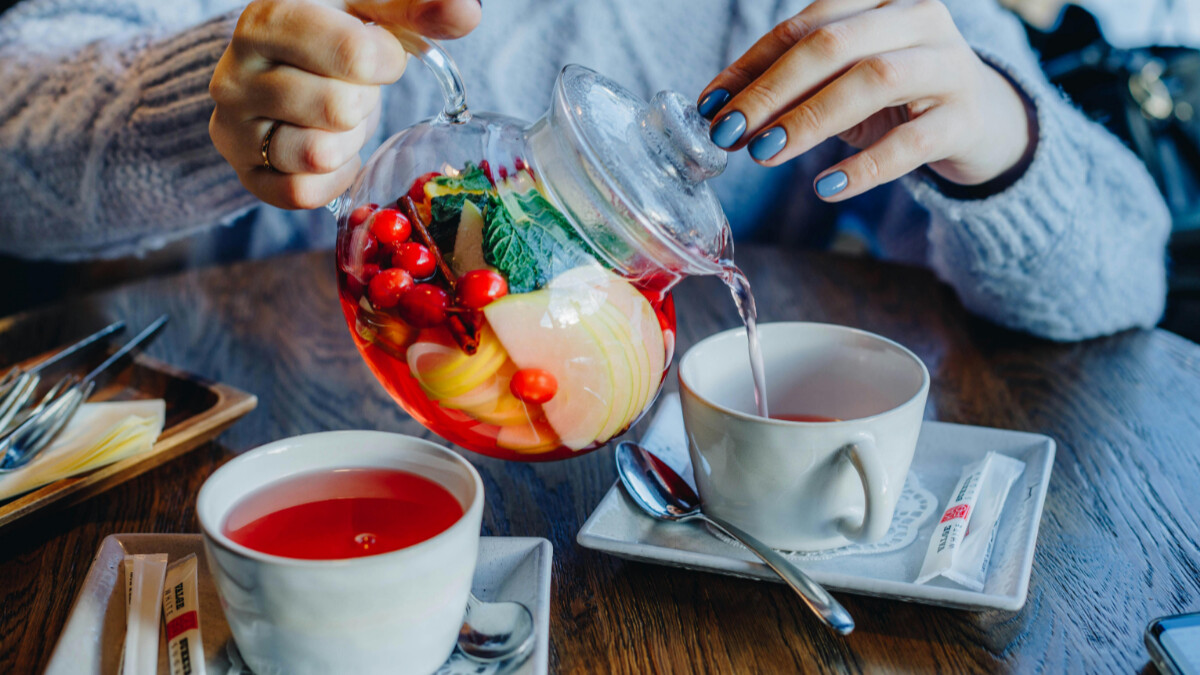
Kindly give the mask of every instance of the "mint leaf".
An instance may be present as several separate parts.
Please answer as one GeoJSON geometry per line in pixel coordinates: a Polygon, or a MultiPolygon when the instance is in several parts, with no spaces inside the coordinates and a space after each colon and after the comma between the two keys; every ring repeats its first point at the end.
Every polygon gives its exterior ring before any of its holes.
{"type": "Polygon", "coordinates": [[[535,290],[559,274],[592,261],[595,256],[592,251],[561,214],[535,190],[517,197],[512,212],[496,197],[489,197],[484,213],[485,224],[484,235],[485,260],[505,275],[511,292],[520,293],[535,290]]]}
{"type": "Polygon", "coordinates": [[[485,224],[483,244],[485,260],[488,264],[498,269],[505,277],[511,293],[522,293],[534,290],[540,285],[540,262],[536,251],[529,241],[526,233],[514,223],[510,215],[497,198],[490,196],[483,212],[485,224]]]}
{"type": "Polygon", "coordinates": [[[473,192],[481,192],[490,191],[493,186],[484,172],[475,163],[468,162],[464,166],[458,177],[440,176],[431,179],[434,184],[448,188],[473,192]]]}
{"type": "Polygon", "coordinates": [[[433,227],[446,226],[453,228],[457,228],[464,202],[469,199],[482,210],[488,199],[487,195],[475,193],[458,193],[449,195],[444,195],[433,198],[431,202],[431,219],[433,227]]]}
{"type": "Polygon", "coordinates": [[[464,202],[469,199],[473,202],[482,210],[487,201],[487,195],[479,193],[458,193],[449,195],[444,195],[433,198],[430,205],[431,214],[430,233],[441,251],[452,251],[456,237],[459,223],[464,202]]]}

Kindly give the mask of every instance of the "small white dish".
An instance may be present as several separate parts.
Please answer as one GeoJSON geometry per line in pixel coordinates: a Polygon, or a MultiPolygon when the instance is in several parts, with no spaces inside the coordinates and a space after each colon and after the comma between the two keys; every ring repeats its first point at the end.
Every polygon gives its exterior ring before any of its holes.
{"type": "MultiPolygon", "coordinates": [[[[194,552],[199,562],[200,625],[208,674],[225,675],[238,672],[236,651],[204,553],[200,534],[116,534],[105,537],[93,561],[45,672],[49,675],[99,675],[117,672],[125,630],[123,598],[116,584],[122,558],[127,554],[167,553],[171,562],[194,552]]],[[[548,672],[551,571],[552,545],[540,537],[481,537],[471,592],[484,601],[514,600],[525,604],[533,614],[536,634],[534,652],[511,673],[505,665],[473,663],[456,651],[438,671],[437,675],[490,674],[502,669],[505,675],[544,675],[548,672]]],[[[160,632],[159,673],[169,672],[160,632]]],[[[248,668],[239,672],[249,675],[248,668]]]]}
{"type": "MultiPolygon", "coordinates": [[[[914,584],[924,558],[936,518],[923,522],[914,541],[900,550],[799,561],[804,572],[831,590],[978,611],[993,609],[1017,611],[1026,600],[1038,530],[1055,452],[1054,440],[1038,434],[926,421],[923,426],[910,470],[919,477],[920,485],[934,495],[943,508],[964,467],[991,450],[1022,460],[1027,466],[1010,491],[999,526],[984,591],[975,592],[941,579],[922,585],[914,584]]],[[[702,525],[658,522],[641,512],[616,483],[605,496],[576,535],[579,545],[628,559],[749,578],[778,581],[774,573],[748,551],[715,536],[702,525]]],[[[687,459],[686,447],[671,451],[674,465],[687,459]]],[[[663,407],[678,409],[677,397],[664,397],[663,407]]],[[[673,466],[690,479],[690,466],[673,466]]],[[[664,448],[647,445],[658,454],[664,448]]]]}

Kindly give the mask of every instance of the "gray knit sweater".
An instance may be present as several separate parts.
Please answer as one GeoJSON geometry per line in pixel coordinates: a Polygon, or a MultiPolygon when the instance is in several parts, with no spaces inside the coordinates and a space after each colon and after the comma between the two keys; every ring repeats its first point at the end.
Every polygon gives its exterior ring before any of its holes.
{"type": "MultiPolygon", "coordinates": [[[[244,3],[222,0],[23,0],[0,19],[0,252],[32,258],[74,259],[142,252],[257,209],[257,230],[292,238],[303,235],[311,245],[328,245],[335,234],[331,216],[322,212],[285,212],[258,205],[212,147],[206,130],[212,107],[206,87],[244,3]]],[[[861,231],[881,257],[928,265],[955,288],[967,308],[1001,324],[1063,341],[1153,325],[1161,315],[1165,294],[1164,248],[1170,218],[1142,164],[1112,137],[1085,118],[1046,83],[1015,19],[990,0],[945,0],[970,44],[1020,85],[1036,107],[1040,133],[1032,164],[1013,185],[984,199],[954,199],[918,173],[834,208],[814,198],[811,177],[850,151],[835,140],[782,167],[767,171],[738,152],[715,184],[737,235],[789,244],[826,245],[837,231],[861,231]]],[[[770,28],[808,3],[804,0],[490,0],[479,30],[446,46],[461,66],[472,107],[534,119],[545,110],[557,70],[571,62],[589,66],[647,96],[664,87],[693,94],[770,28]]],[[[367,148],[438,109],[438,92],[431,78],[414,64],[401,82],[385,91],[384,121],[367,148]]]]}

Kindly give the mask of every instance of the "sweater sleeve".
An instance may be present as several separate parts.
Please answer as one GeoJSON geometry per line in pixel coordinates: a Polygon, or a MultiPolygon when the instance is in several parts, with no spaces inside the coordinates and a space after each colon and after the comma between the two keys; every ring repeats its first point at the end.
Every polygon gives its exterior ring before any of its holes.
{"type": "Polygon", "coordinates": [[[0,230],[0,252],[27,258],[75,259],[118,256],[158,247],[170,240],[229,219],[256,203],[213,147],[207,132],[212,106],[207,87],[215,64],[227,45],[238,15],[237,3],[226,0],[116,0],[25,0],[0,18],[0,130],[0,230]]]}
{"type": "Polygon", "coordinates": [[[1056,340],[1084,339],[1135,327],[1153,327],[1163,312],[1166,292],[1165,247],[1171,219],[1158,189],[1140,161],[1103,128],[1085,118],[1045,78],[1016,18],[990,0],[944,0],[964,36],[984,59],[1002,70],[1024,91],[1036,109],[1038,136],[1033,159],[1021,177],[1001,192],[981,199],[955,199],[941,192],[933,182],[914,173],[903,180],[917,201],[930,211],[929,262],[939,276],[954,287],[967,308],[1005,326],[1056,340]]]}

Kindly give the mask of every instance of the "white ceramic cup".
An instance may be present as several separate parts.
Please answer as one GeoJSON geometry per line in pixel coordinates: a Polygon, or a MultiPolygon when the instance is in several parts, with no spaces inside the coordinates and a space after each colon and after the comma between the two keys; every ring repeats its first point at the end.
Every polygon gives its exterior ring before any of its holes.
{"type": "Polygon", "coordinates": [[[478,552],[484,492],[480,476],[470,463],[448,449],[418,438],[373,431],[338,431],[305,435],[270,443],[232,460],[213,473],[199,492],[197,510],[206,550],[227,619],[241,655],[256,675],[338,673],[431,673],[442,665],[453,649],[463,619],[478,552]],[[264,554],[231,541],[221,530],[231,508],[245,496],[281,479],[337,468],[378,468],[402,470],[428,478],[450,491],[464,508],[463,516],[443,532],[413,546],[373,556],[341,560],[299,560],[264,554]]]}
{"type": "Polygon", "coordinates": [[[724,331],[699,342],[686,353],[679,365],[681,400],[695,478],[705,512],[728,520],[776,549],[809,551],[880,540],[887,531],[916,447],[929,387],[929,372],[912,352],[891,340],[857,329],[818,323],[787,322],[758,325],[765,370],[770,414],[812,415],[840,419],[836,422],[793,422],[757,417],[745,328],[724,331]]]}

